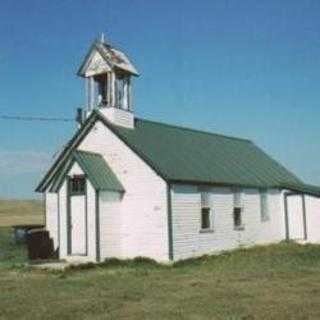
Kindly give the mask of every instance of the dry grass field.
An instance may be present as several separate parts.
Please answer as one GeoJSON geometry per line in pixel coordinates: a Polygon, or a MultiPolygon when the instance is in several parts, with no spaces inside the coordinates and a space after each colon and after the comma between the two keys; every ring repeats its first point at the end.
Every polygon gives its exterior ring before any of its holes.
{"type": "MultiPolygon", "coordinates": [[[[124,262],[113,259],[99,265],[87,265],[63,271],[47,271],[33,269],[22,264],[27,262],[25,246],[15,245],[11,239],[10,228],[0,227],[0,320],[23,319],[29,320],[46,319],[87,319],[91,320],[106,319],[150,319],[169,320],[177,319],[198,320],[211,319],[215,320],[310,319],[320,319],[320,245],[301,245],[289,243],[246,249],[241,249],[215,256],[180,262],[170,266],[164,266],[142,259],[124,262]]],[[[13,221],[7,220],[8,225],[20,222],[28,222],[35,209],[23,209],[25,204],[17,201],[17,208],[11,203],[2,202],[15,213],[13,221]],[[22,218],[17,218],[20,211],[22,218]]],[[[32,219],[38,222],[40,209],[32,219]]],[[[35,202],[30,208],[40,208],[35,202]]],[[[8,211],[1,208],[1,212],[8,211]]]]}
{"type": "Polygon", "coordinates": [[[10,200],[0,199],[0,226],[7,226],[23,224],[34,224],[43,223],[43,204],[41,201],[33,200],[10,200]]]}

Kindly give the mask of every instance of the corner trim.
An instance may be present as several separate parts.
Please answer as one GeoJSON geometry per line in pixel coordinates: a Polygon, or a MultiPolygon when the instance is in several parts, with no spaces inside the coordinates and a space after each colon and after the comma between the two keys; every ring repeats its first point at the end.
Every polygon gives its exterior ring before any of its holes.
{"type": "Polygon", "coordinates": [[[58,208],[57,212],[58,216],[57,218],[58,230],[58,243],[59,257],[60,259],[60,255],[61,247],[60,249],[61,239],[61,233],[60,235],[61,231],[60,220],[61,220],[60,215],[60,190],[57,194],[57,204],[58,208]]]}
{"type": "Polygon", "coordinates": [[[285,221],[285,235],[286,241],[289,241],[290,237],[289,230],[289,225],[288,208],[288,196],[290,196],[290,193],[284,193],[284,205],[285,221]]]}
{"type": "Polygon", "coordinates": [[[307,227],[306,206],[305,196],[304,194],[300,197],[302,197],[302,203],[303,217],[304,233],[304,240],[307,240],[308,236],[307,235],[307,227]]]}
{"type": "Polygon", "coordinates": [[[173,236],[172,217],[172,203],[171,190],[171,186],[168,182],[167,187],[167,201],[168,219],[168,248],[169,260],[172,261],[174,260],[173,245],[173,236]]]}
{"type": "Polygon", "coordinates": [[[43,200],[42,198],[43,202],[44,216],[44,225],[46,230],[47,228],[47,191],[46,191],[42,194],[43,196],[43,200]]]}
{"type": "Polygon", "coordinates": [[[85,252],[85,256],[88,256],[88,223],[88,188],[87,186],[88,182],[87,177],[85,177],[86,181],[85,182],[85,231],[86,243],[85,252]]]}
{"type": "Polygon", "coordinates": [[[66,183],[67,183],[66,189],[67,195],[67,217],[67,255],[71,255],[72,251],[71,250],[72,246],[71,241],[72,241],[71,232],[71,206],[70,187],[70,177],[67,177],[66,183]]]}
{"type": "Polygon", "coordinates": [[[99,190],[96,190],[95,194],[95,198],[96,224],[96,258],[97,262],[100,262],[101,258],[100,249],[100,206],[99,204],[100,194],[99,190]]]}

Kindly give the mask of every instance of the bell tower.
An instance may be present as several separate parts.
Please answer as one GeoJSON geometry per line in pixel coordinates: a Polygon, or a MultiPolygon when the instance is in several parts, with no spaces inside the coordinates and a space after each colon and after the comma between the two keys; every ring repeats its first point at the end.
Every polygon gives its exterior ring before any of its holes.
{"type": "Polygon", "coordinates": [[[104,35],[102,35],[100,40],[94,42],[78,71],[77,75],[85,79],[86,100],[85,117],[89,116],[93,109],[99,110],[109,121],[117,125],[129,128],[134,128],[134,116],[132,110],[132,89],[131,91],[132,76],[139,76],[138,72],[125,54],[121,51],[115,48],[106,42],[104,35]]]}

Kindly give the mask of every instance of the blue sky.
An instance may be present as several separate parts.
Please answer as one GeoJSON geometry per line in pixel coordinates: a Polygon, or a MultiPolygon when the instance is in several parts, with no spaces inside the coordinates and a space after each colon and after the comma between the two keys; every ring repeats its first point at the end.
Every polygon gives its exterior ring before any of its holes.
{"type": "MultiPolygon", "coordinates": [[[[73,117],[76,108],[84,104],[84,83],[74,75],[92,41],[103,31],[111,43],[125,50],[134,62],[142,76],[134,81],[134,108],[137,116],[251,139],[271,155],[308,182],[320,184],[320,89],[320,0],[278,0],[258,1],[254,0],[154,1],[139,0],[105,1],[67,1],[14,1],[2,0],[0,6],[0,114],[57,117],[73,117]]],[[[35,197],[34,187],[55,154],[76,129],[74,123],[49,123],[0,121],[0,197],[35,197]]]]}

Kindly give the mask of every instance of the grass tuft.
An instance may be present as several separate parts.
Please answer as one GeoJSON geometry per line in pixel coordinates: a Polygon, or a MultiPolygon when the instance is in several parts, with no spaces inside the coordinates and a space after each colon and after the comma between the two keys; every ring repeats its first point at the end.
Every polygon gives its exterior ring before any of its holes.
{"type": "Polygon", "coordinates": [[[98,263],[91,263],[93,262],[85,263],[81,264],[71,265],[64,270],[66,271],[78,271],[89,270],[99,268],[129,268],[133,269],[154,268],[158,268],[162,266],[162,265],[158,263],[154,260],[149,258],[143,257],[137,257],[133,259],[127,259],[109,258],[104,260],[104,262],[98,263]]]}

